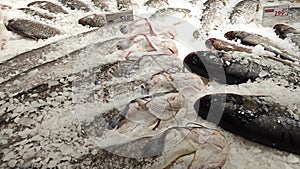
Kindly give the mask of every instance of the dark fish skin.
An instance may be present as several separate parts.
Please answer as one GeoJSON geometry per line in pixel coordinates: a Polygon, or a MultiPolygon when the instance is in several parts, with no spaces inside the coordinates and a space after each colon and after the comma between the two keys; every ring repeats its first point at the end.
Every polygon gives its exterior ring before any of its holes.
{"type": "Polygon", "coordinates": [[[30,3],[26,6],[29,7],[38,7],[42,9],[46,10],[52,13],[58,14],[59,13],[67,14],[69,13],[60,6],[51,2],[47,1],[35,1],[30,3]]]}
{"type": "Polygon", "coordinates": [[[47,14],[46,13],[42,13],[37,11],[30,8],[21,8],[17,9],[20,10],[24,12],[26,14],[34,16],[37,16],[41,18],[47,19],[51,20],[56,18],[55,17],[47,14]]]}
{"type": "Polygon", "coordinates": [[[207,78],[215,80],[220,83],[227,84],[239,84],[247,82],[249,80],[254,81],[259,75],[262,70],[261,66],[253,62],[249,62],[248,64],[244,65],[231,59],[232,58],[224,57],[224,52],[201,51],[197,51],[199,52],[194,52],[185,57],[184,62],[184,66],[191,72],[201,76],[207,78]]]}
{"type": "Polygon", "coordinates": [[[46,39],[52,37],[61,33],[58,29],[51,27],[51,26],[36,22],[30,20],[22,19],[13,19],[9,20],[6,26],[8,30],[14,32],[23,36],[29,38],[37,40],[38,39],[46,39]]]}
{"type": "Polygon", "coordinates": [[[57,0],[61,3],[67,7],[68,7],[73,10],[77,9],[78,10],[82,10],[86,12],[89,12],[91,10],[88,6],[88,5],[81,1],[77,0],[57,0]]]}
{"type": "Polygon", "coordinates": [[[258,143],[281,150],[296,154],[300,154],[300,122],[294,119],[290,116],[286,107],[270,101],[266,101],[263,97],[255,96],[245,96],[234,94],[211,94],[213,95],[208,95],[201,98],[197,101],[194,107],[200,117],[207,120],[212,105],[216,106],[224,110],[220,120],[220,121],[217,125],[228,131],[258,143]]]}
{"type": "Polygon", "coordinates": [[[87,16],[86,16],[78,20],[78,23],[84,26],[89,25],[87,26],[94,27],[102,27],[106,25],[107,23],[106,24],[106,19],[105,15],[97,14],[92,14],[87,16]]]}
{"type": "Polygon", "coordinates": [[[282,39],[288,38],[287,37],[287,35],[293,33],[297,33],[298,31],[294,28],[290,26],[283,24],[277,24],[273,27],[274,29],[276,34],[282,39]]]}

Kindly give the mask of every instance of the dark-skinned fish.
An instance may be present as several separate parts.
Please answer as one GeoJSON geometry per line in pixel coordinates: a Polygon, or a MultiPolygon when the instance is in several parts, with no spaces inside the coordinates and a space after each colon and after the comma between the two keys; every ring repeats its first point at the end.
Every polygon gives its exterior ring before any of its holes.
{"type": "Polygon", "coordinates": [[[253,46],[260,45],[264,47],[264,49],[274,53],[278,55],[283,59],[289,60],[293,62],[299,62],[300,58],[300,57],[289,53],[277,44],[273,43],[270,39],[257,34],[245,32],[246,31],[230,31],[226,33],[225,32],[225,37],[230,40],[237,40],[237,39],[241,40],[241,43],[247,45],[253,46]]]}
{"type": "Polygon", "coordinates": [[[35,1],[30,3],[26,6],[31,7],[37,7],[48,11],[52,13],[59,14],[57,13],[67,14],[69,13],[60,6],[54,3],[47,1],[35,1]]]}
{"type": "Polygon", "coordinates": [[[25,19],[12,19],[10,20],[9,20],[6,26],[8,30],[16,33],[24,37],[29,38],[36,40],[41,39],[46,39],[52,37],[61,33],[60,30],[57,29],[48,25],[33,21],[25,19]]]}
{"type": "Polygon", "coordinates": [[[259,9],[259,1],[257,0],[244,0],[240,2],[239,2],[234,8],[230,16],[230,22],[233,24],[246,24],[251,22],[254,20],[257,13],[259,9]]]}
{"type": "Polygon", "coordinates": [[[89,9],[88,5],[81,1],[77,0],[57,0],[61,3],[67,7],[73,10],[77,9],[78,10],[82,10],[86,12],[90,11],[90,7],[89,9]]]}
{"type": "Polygon", "coordinates": [[[282,39],[288,38],[289,39],[294,43],[300,48],[300,31],[288,25],[282,24],[276,24],[273,28],[275,29],[275,33],[282,39]]]}
{"type": "Polygon", "coordinates": [[[206,33],[217,28],[219,26],[225,21],[225,16],[222,10],[226,5],[227,4],[227,0],[209,0],[205,2],[204,5],[206,7],[203,11],[203,15],[200,20],[202,25],[202,30],[206,33]]]}

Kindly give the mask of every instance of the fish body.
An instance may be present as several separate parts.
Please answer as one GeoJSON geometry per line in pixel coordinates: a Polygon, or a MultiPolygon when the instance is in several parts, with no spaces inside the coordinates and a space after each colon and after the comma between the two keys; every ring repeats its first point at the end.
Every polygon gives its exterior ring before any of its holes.
{"type": "Polygon", "coordinates": [[[90,11],[90,7],[89,9],[88,5],[81,1],[77,0],[59,0],[59,2],[60,2],[66,6],[67,7],[68,7],[73,10],[75,9],[80,10],[84,10],[82,11],[88,12],[90,11]]]}
{"type": "Polygon", "coordinates": [[[21,35],[22,36],[33,39],[37,40],[38,39],[46,39],[52,37],[61,33],[60,30],[57,29],[48,25],[47,25],[29,20],[25,19],[12,19],[10,20],[9,20],[6,26],[8,30],[16,33],[21,35]]]}
{"type": "Polygon", "coordinates": [[[221,52],[209,51],[197,51],[199,52],[194,52],[185,57],[184,62],[185,67],[193,73],[195,73],[200,76],[217,81],[224,84],[238,84],[245,83],[249,80],[254,81],[258,77],[260,72],[262,71],[262,67],[256,63],[252,62],[248,62],[247,64],[243,64],[238,62],[231,58],[225,57],[225,53],[221,52]]]}
{"type": "Polygon", "coordinates": [[[33,16],[37,16],[41,18],[48,19],[50,20],[55,19],[55,16],[52,16],[45,13],[42,13],[33,9],[29,8],[21,8],[17,9],[22,11],[26,14],[33,16]]]}
{"type": "Polygon", "coordinates": [[[92,1],[96,7],[97,7],[104,11],[108,11],[109,9],[109,4],[112,3],[111,0],[92,0],[92,1]]]}
{"type": "Polygon", "coordinates": [[[216,106],[222,109],[222,116],[218,125],[228,131],[258,143],[281,150],[283,150],[291,153],[300,154],[300,149],[298,148],[300,145],[300,121],[296,120],[292,118],[287,107],[278,104],[271,101],[267,101],[265,98],[257,96],[245,96],[227,93],[229,94],[214,94],[205,96],[199,99],[195,105],[195,108],[199,116],[206,120],[209,116],[209,110],[212,106],[216,106]]]}
{"type": "Polygon", "coordinates": [[[158,8],[164,5],[169,5],[169,4],[168,0],[149,0],[145,2],[144,5],[145,6],[151,7],[158,8]]]}
{"type": "Polygon", "coordinates": [[[244,0],[240,2],[239,2],[234,8],[230,16],[230,22],[233,24],[245,24],[249,23],[254,20],[255,17],[259,9],[259,1],[257,0],[244,0]]]}
{"type": "Polygon", "coordinates": [[[230,31],[226,33],[225,32],[225,37],[230,40],[238,39],[241,40],[241,43],[252,46],[260,45],[264,47],[265,49],[278,55],[284,59],[290,60],[290,61],[294,62],[299,61],[300,57],[294,55],[289,53],[282,48],[276,44],[272,43],[272,42],[269,38],[261,36],[261,35],[250,33],[243,31],[230,31]]]}
{"type": "Polygon", "coordinates": [[[223,40],[218,39],[214,38],[211,38],[207,40],[212,44],[212,45],[215,49],[219,50],[228,51],[238,51],[243,52],[252,53],[252,49],[240,46],[239,46],[235,44],[230,43],[223,40]]]}
{"type": "Polygon", "coordinates": [[[60,6],[54,3],[47,1],[35,1],[30,3],[26,6],[31,7],[37,7],[48,11],[52,13],[59,14],[57,13],[67,14],[69,13],[60,6]]]}
{"type": "Polygon", "coordinates": [[[274,29],[276,34],[282,39],[284,39],[288,37],[288,39],[289,39],[293,42],[299,47],[300,47],[300,31],[299,31],[296,29],[288,25],[282,24],[277,24],[273,27],[274,29]]]}
{"type": "Polygon", "coordinates": [[[209,0],[205,2],[204,5],[206,7],[203,12],[203,15],[200,20],[202,25],[202,30],[206,33],[207,33],[211,30],[215,29],[219,26],[224,22],[225,18],[224,14],[222,10],[226,5],[227,4],[227,0],[209,0]]]}
{"type": "Polygon", "coordinates": [[[107,23],[106,18],[104,14],[92,14],[87,16],[86,16],[78,20],[78,23],[84,26],[89,25],[87,26],[94,27],[102,27],[106,25],[107,23]]]}
{"type": "Polygon", "coordinates": [[[181,8],[164,8],[157,10],[155,13],[150,16],[150,19],[160,19],[170,16],[178,17],[182,19],[183,18],[187,17],[190,13],[191,11],[189,9],[181,8]]]}

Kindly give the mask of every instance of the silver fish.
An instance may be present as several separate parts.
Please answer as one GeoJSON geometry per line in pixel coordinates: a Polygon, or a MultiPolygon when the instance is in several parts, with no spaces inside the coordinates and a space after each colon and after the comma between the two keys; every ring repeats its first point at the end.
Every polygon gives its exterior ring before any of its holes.
{"type": "Polygon", "coordinates": [[[57,0],[63,4],[67,7],[71,8],[72,10],[76,9],[78,10],[82,10],[87,12],[90,11],[90,7],[89,9],[88,5],[81,1],[77,0],[57,0]]]}
{"type": "Polygon", "coordinates": [[[97,7],[104,11],[108,11],[109,9],[109,4],[112,3],[111,0],[92,0],[92,1],[96,7],[97,7]]]}
{"type": "Polygon", "coordinates": [[[169,5],[169,4],[168,0],[149,0],[145,2],[144,5],[145,6],[157,8],[161,7],[163,5],[169,5]]]}
{"type": "Polygon", "coordinates": [[[68,14],[69,13],[60,6],[54,3],[47,1],[35,1],[30,3],[26,6],[31,7],[36,7],[49,11],[49,12],[57,14],[58,13],[68,14]]]}
{"type": "Polygon", "coordinates": [[[225,19],[225,17],[222,11],[222,9],[226,6],[227,2],[227,0],[209,0],[205,2],[204,5],[206,7],[203,12],[203,15],[200,20],[202,24],[202,30],[206,33],[207,33],[211,30],[215,29],[223,23],[225,19]]]}
{"type": "Polygon", "coordinates": [[[167,16],[171,16],[183,18],[187,17],[190,13],[191,11],[189,9],[181,8],[162,8],[164,9],[160,9],[155,12],[155,13],[150,16],[150,19],[158,19],[165,18],[167,16]]]}
{"type": "Polygon", "coordinates": [[[6,25],[6,26],[8,30],[16,33],[21,35],[21,36],[37,40],[38,39],[46,39],[52,37],[61,33],[60,30],[57,29],[48,25],[40,23],[25,19],[10,19],[6,25]]]}
{"type": "Polygon", "coordinates": [[[259,9],[259,1],[257,0],[244,0],[240,2],[234,7],[234,9],[231,14],[230,19],[231,23],[234,24],[244,24],[249,23],[254,20],[255,17],[259,9]]]}
{"type": "Polygon", "coordinates": [[[17,9],[20,10],[24,12],[26,14],[34,16],[38,16],[38,17],[51,20],[56,18],[55,16],[49,15],[45,13],[40,12],[30,8],[21,8],[17,9]]]}

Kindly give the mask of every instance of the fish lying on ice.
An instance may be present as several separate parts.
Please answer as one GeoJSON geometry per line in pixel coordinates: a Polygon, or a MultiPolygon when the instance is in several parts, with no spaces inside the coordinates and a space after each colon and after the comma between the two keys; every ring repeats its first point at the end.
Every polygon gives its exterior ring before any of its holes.
{"type": "Polygon", "coordinates": [[[169,4],[168,0],[149,0],[145,2],[144,5],[145,6],[151,7],[158,8],[164,5],[169,5],[169,4]]]}
{"type": "Polygon", "coordinates": [[[300,149],[298,148],[300,145],[300,121],[293,118],[292,117],[288,108],[284,106],[266,99],[262,96],[248,96],[226,93],[224,94],[216,94],[208,95],[199,99],[195,105],[195,109],[200,117],[207,119],[211,107],[216,106],[223,109],[220,121],[218,125],[226,130],[250,140],[264,145],[296,154],[300,154],[300,149]]]}
{"type": "Polygon", "coordinates": [[[47,1],[35,1],[30,3],[26,6],[31,7],[37,7],[48,11],[52,13],[59,14],[57,13],[67,14],[69,13],[60,6],[54,3],[47,1]]]}
{"type": "Polygon", "coordinates": [[[26,14],[33,16],[38,16],[38,17],[51,20],[56,18],[57,17],[44,13],[40,12],[30,8],[19,8],[17,9],[25,13],[26,14]]]}
{"type": "Polygon", "coordinates": [[[300,31],[290,26],[283,24],[276,24],[273,28],[275,29],[275,33],[282,39],[284,39],[288,37],[288,39],[289,39],[294,43],[300,48],[300,31]]]}
{"type": "Polygon", "coordinates": [[[227,2],[227,0],[209,0],[205,2],[204,5],[206,7],[203,12],[203,15],[200,20],[202,25],[202,30],[206,33],[207,33],[211,30],[215,29],[223,23],[225,19],[225,16],[222,9],[226,6],[227,2]]]}
{"type": "Polygon", "coordinates": [[[158,19],[158,20],[166,17],[167,16],[172,16],[180,18],[183,18],[188,17],[191,11],[189,9],[181,8],[164,8],[157,10],[155,13],[150,16],[150,19],[158,19]]]}
{"type": "Polygon", "coordinates": [[[278,55],[283,59],[285,59],[294,62],[298,62],[300,61],[300,57],[289,53],[284,49],[278,45],[272,42],[269,38],[261,36],[261,35],[250,33],[243,31],[230,31],[224,34],[225,37],[230,40],[238,39],[241,40],[241,43],[247,45],[253,46],[260,45],[264,47],[264,49],[274,53],[278,55]]]}
{"type": "Polygon", "coordinates": [[[220,83],[231,84],[239,84],[248,82],[249,80],[254,81],[259,78],[266,79],[271,79],[276,83],[280,78],[281,84],[284,79],[286,87],[297,88],[300,86],[300,72],[298,67],[287,65],[289,64],[279,64],[276,60],[272,61],[270,60],[268,64],[262,64],[261,59],[265,58],[256,58],[260,60],[255,60],[252,58],[257,56],[255,54],[251,54],[240,52],[235,52],[211,51],[199,51],[191,53],[184,58],[184,66],[191,72],[208,79],[214,80],[220,83]],[[282,69],[287,70],[282,72],[282,69]]]}
{"type": "Polygon", "coordinates": [[[68,7],[73,10],[75,9],[80,10],[84,10],[82,11],[88,12],[90,11],[90,7],[89,9],[88,5],[81,1],[77,0],[58,0],[59,2],[63,4],[67,7],[68,7]]]}
{"type": "Polygon", "coordinates": [[[262,67],[256,63],[249,63],[245,65],[239,62],[235,62],[235,60],[230,58],[229,55],[226,58],[226,54],[222,52],[210,51],[197,51],[199,52],[194,52],[185,57],[184,61],[184,65],[192,72],[197,74],[203,77],[218,81],[218,82],[226,84],[238,84],[247,82],[249,80],[254,81],[258,77],[260,72],[262,71],[262,67]]]}
{"type": "Polygon", "coordinates": [[[46,39],[52,37],[61,33],[60,30],[57,29],[48,25],[47,25],[29,20],[25,19],[10,19],[6,25],[6,26],[8,30],[16,33],[22,36],[33,39],[37,40],[38,39],[46,39]]]}
{"type": "Polygon", "coordinates": [[[232,24],[244,24],[252,22],[254,20],[257,13],[259,9],[259,0],[244,0],[240,2],[234,7],[234,8],[230,16],[230,20],[232,24]]]}

